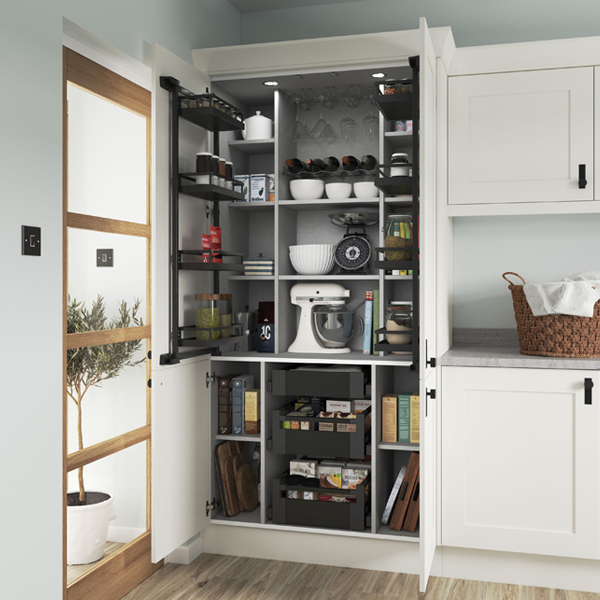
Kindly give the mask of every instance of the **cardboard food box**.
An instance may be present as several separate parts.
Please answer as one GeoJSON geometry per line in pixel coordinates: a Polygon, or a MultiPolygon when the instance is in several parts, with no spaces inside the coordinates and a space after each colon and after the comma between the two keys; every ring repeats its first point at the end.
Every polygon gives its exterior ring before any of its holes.
{"type": "Polygon", "coordinates": [[[326,400],[326,412],[330,412],[353,413],[353,404],[352,400],[326,400]]]}
{"type": "Polygon", "coordinates": [[[397,442],[397,427],[398,423],[397,414],[397,395],[393,394],[386,394],[382,400],[382,441],[393,443],[397,442]]]}
{"type": "Polygon", "coordinates": [[[310,431],[314,430],[314,422],[310,421],[301,421],[300,424],[300,430],[305,431],[310,431]]]}
{"type": "Polygon", "coordinates": [[[320,464],[318,466],[318,474],[320,481],[320,487],[324,488],[341,489],[342,483],[342,465],[337,466],[320,464]]]}
{"type": "Polygon", "coordinates": [[[337,423],[337,432],[342,433],[356,433],[357,429],[357,425],[354,423],[337,423]]]}
{"type": "Polygon", "coordinates": [[[369,475],[370,469],[367,465],[356,465],[349,463],[342,470],[342,489],[356,489],[367,477],[369,475]]]}
{"type": "Polygon", "coordinates": [[[317,462],[315,461],[305,460],[290,460],[290,475],[300,475],[306,477],[317,478],[317,462]]]}
{"type": "Polygon", "coordinates": [[[242,192],[244,195],[244,200],[239,200],[235,202],[250,202],[250,175],[235,175],[233,179],[242,182],[242,192]]]}
{"type": "Polygon", "coordinates": [[[265,174],[252,174],[250,182],[250,202],[265,202],[269,201],[269,177],[265,174]]]}
{"type": "Polygon", "coordinates": [[[317,425],[319,425],[319,431],[332,432],[336,429],[334,429],[335,423],[325,422],[321,422],[317,425]]]}
{"type": "Polygon", "coordinates": [[[245,391],[245,403],[244,426],[244,433],[250,435],[260,435],[260,390],[254,389],[245,391]]]}

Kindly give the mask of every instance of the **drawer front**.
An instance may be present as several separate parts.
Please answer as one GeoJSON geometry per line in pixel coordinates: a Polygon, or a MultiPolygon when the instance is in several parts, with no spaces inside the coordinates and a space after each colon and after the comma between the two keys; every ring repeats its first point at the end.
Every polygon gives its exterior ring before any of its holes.
{"type": "Polygon", "coordinates": [[[318,371],[274,370],[272,374],[272,389],[274,395],[283,395],[298,396],[302,395],[319,396],[330,398],[363,398],[365,391],[365,376],[363,372],[334,372],[318,371]]]}

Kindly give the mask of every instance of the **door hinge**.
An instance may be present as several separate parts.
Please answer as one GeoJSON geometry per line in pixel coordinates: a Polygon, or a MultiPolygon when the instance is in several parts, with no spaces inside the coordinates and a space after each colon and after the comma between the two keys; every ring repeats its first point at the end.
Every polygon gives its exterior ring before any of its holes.
{"type": "Polygon", "coordinates": [[[150,351],[152,350],[148,351],[147,356],[148,360],[151,360],[152,358],[152,351],[150,351]]]}
{"type": "Polygon", "coordinates": [[[584,381],[585,397],[584,402],[587,406],[592,404],[592,389],[594,385],[592,378],[585,378],[584,381]]]}
{"type": "Polygon", "coordinates": [[[213,498],[212,503],[206,502],[206,516],[208,517],[210,513],[211,510],[215,510],[220,504],[220,500],[215,500],[217,499],[213,498]]]}
{"type": "Polygon", "coordinates": [[[147,383],[148,387],[151,388],[152,386],[152,379],[149,379],[147,383]]]}
{"type": "Polygon", "coordinates": [[[209,388],[211,384],[215,382],[216,377],[214,371],[211,376],[207,371],[206,376],[206,388],[209,388]]]}

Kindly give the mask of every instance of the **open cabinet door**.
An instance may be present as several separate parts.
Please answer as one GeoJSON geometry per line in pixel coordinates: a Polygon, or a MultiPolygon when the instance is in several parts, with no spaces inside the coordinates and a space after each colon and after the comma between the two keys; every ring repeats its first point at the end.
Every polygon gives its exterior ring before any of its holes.
{"type": "Polygon", "coordinates": [[[419,84],[420,100],[419,138],[420,144],[419,160],[420,164],[420,324],[421,347],[420,361],[421,383],[420,387],[421,409],[420,467],[420,515],[421,591],[425,592],[436,549],[437,512],[436,505],[437,440],[436,433],[436,400],[430,396],[435,384],[435,372],[436,344],[436,164],[436,57],[426,20],[421,17],[420,24],[421,43],[419,84]]]}
{"type": "MultiPolygon", "coordinates": [[[[170,181],[178,174],[170,172],[170,107],[171,94],[160,86],[160,76],[172,77],[180,81],[182,86],[197,94],[204,93],[210,82],[208,77],[180,58],[155,43],[153,49],[153,98],[152,115],[155,126],[153,138],[154,174],[154,212],[152,216],[153,262],[152,290],[154,321],[152,345],[154,355],[152,381],[153,394],[152,413],[152,561],[157,562],[201,531],[207,524],[206,505],[210,500],[210,390],[206,384],[206,376],[210,369],[210,357],[198,357],[185,360],[176,365],[159,366],[158,356],[170,352],[170,210],[170,181]]],[[[179,205],[180,217],[178,249],[187,249],[209,229],[205,201],[183,197],[179,205]]],[[[184,122],[179,127],[179,152],[180,172],[195,172],[194,158],[196,152],[209,149],[209,135],[199,128],[184,122]]],[[[189,301],[198,290],[210,289],[209,273],[197,272],[179,278],[180,325],[195,323],[194,308],[189,301]],[[189,300],[185,307],[180,301],[184,298],[189,300]]]]}

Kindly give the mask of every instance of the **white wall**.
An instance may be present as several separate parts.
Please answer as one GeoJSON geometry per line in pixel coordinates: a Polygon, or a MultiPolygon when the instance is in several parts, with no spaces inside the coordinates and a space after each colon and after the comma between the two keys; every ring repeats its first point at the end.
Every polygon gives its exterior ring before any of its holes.
{"type": "Polygon", "coordinates": [[[454,328],[516,328],[510,291],[501,276],[506,271],[518,272],[527,282],[557,281],[580,270],[591,269],[600,270],[600,215],[547,215],[539,216],[454,218],[454,328]]]}
{"type": "Polygon", "coordinates": [[[4,542],[0,551],[0,596],[16,600],[36,598],[59,600],[62,596],[62,196],[62,38],[63,16],[142,62],[151,43],[157,41],[191,62],[190,48],[239,43],[239,13],[225,0],[147,0],[142,3],[131,0],[25,0],[0,3],[0,54],[2,61],[0,84],[0,280],[0,360],[2,379],[2,418],[0,422],[0,454],[3,464],[0,528],[4,542]],[[23,224],[42,226],[42,257],[21,257],[20,231],[23,224]],[[31,556],[39,557],[32,577],[31,556]]]}

